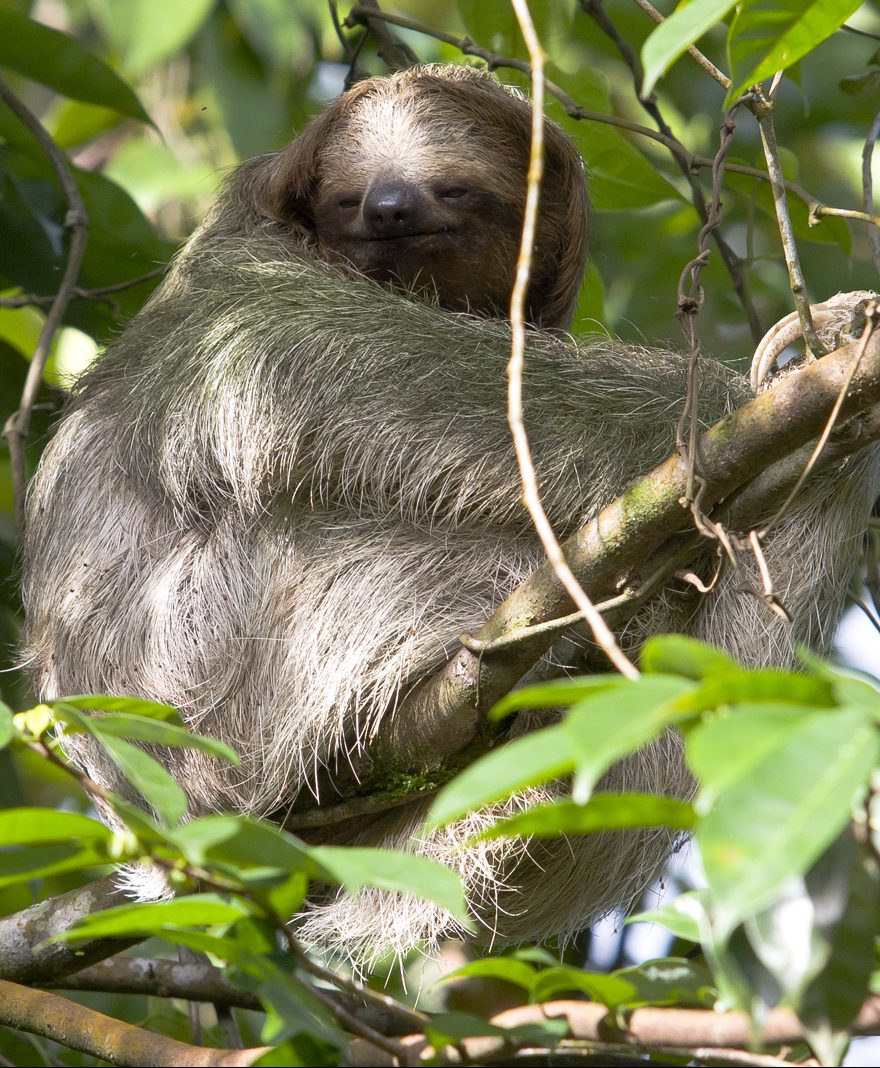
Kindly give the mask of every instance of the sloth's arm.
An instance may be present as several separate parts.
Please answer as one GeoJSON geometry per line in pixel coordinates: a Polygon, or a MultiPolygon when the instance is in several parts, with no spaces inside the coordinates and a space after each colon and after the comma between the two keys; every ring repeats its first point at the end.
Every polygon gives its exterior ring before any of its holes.
{"type": "MultiPolygon", "coordinates": [[[[156,467],[164,489],[183,504],[192,493],[206,500],[233,498],[238,506],[259,510],[270,494],[308,495],[310,501],[408,517],[419,522],[480,520],[525,526],[520,484],[506,420],[506,372],[511,334],[503,322],[451,314],[303,256],[278,256],[278,245],[253,238],[197,242],[160,294],[104,360],[86,393],[109,389],[119,394],[109,408],[137,407],[128,417],[144,430],[140,468],[156,467]]],[[[684,387],[685,358],[667,351],[626,345],[601,337],[582,344],[535,332],[529,338],[525,388],[527,420],[548,512],[562,529],[571,527],[669,454],[684,387]]],[[[701,410],[707,419],[716,418],[745,393],[741,378],[707,360],[701,410]]]]}

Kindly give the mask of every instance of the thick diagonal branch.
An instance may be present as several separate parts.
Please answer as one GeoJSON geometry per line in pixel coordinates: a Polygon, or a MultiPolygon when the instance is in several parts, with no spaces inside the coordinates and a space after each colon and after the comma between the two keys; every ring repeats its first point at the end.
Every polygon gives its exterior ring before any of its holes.
{"type": "MultiPolygon", "coordinates": [[[[703,435],[699,447],[700,473],[707,486],[700,502],[706,511],[819,434],[838,396],[858,347],[855,342],[788,376],[775,387],[721,420],[703,435]]],[[[396,766],[441,764],[472,744],[483,729],[486,711],[536,663],[559,635],[554,631],[534,634],[483,658],[463,647],[438,674],[416,687],[384,723],[371,751],[375,754],[385,753],[396,766]]],[[[598,601],[616,594],[630,573],[689,524],[681,500],[686,490],[687,462],[676,453],[636,483],[566,542],[564,549],[571,568],[591,598],[598,601]]],[[[490,642],[572,611],[571,602],[546,564],[509,596],[475,636],[490,642]]],[[[841,412],[842,420],[870,410],[880,402],[880,338],[870,340],[841,412]]],[[[776,502],[767,499],[765,512],[776,502]]]]}

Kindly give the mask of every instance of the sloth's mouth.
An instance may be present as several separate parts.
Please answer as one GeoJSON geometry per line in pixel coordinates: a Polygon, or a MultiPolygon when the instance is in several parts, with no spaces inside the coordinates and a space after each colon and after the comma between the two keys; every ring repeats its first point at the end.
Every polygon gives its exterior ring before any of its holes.
{"type": "Polygon", "coordinates": [[[403,243],[422,239],[449,235],[453,232],[451,228],[444,228],[431,231],[421,231],[404,234],[387,235],[364,238],[363,240],[369,244],[403,243]]]}

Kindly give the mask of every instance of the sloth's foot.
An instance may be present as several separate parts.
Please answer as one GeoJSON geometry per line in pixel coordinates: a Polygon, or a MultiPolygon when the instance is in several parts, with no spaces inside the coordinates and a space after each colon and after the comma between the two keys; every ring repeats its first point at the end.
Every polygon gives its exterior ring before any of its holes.
{"type": "MultiPolygon", "coordinates": [[[[864,308],[868,301],[878,299],[878,295],[870,291],[855,291],[846,293],[840,293],[819,304],[811,305],[811,314],[818,338],[827,349],[833,350],[847,343],[858,339],[864,326],[864,308]]],[[[752,390],[756,393],[766,384],[771,375],[775,363],[784,350],[802,337],[798,316],[796,312],[792,312],[771,327],[758,344],[752,362],[750,380],[752,390]]],[[[792,367],[799,365],[802,360],[793,360],[792,367]]]]}

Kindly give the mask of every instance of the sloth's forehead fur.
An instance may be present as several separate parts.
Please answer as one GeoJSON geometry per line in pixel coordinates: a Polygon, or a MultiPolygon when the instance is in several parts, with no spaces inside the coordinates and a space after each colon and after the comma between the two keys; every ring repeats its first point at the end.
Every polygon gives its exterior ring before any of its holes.
{"type": "Polygon", "coordinates": [[[450,68],[426,66],[364,83],[350,92],[351,104],[329,131],[321,147],[321,157],[333,166],[318,168],[324,189],[346,186],[364,186],[386,170],[418,182],[433,178],[443,180],[460,174],[498,184],[498,170],[492,159],[522,157],[523,170],[527,161],[528,103],[518,94],[503,87],[488,75],[464,67],[460,77],[450,77],[450,68]],[[477,110],[471,97],[457,91],[461,83],[485,86],[485,107],[477,110]]]}

